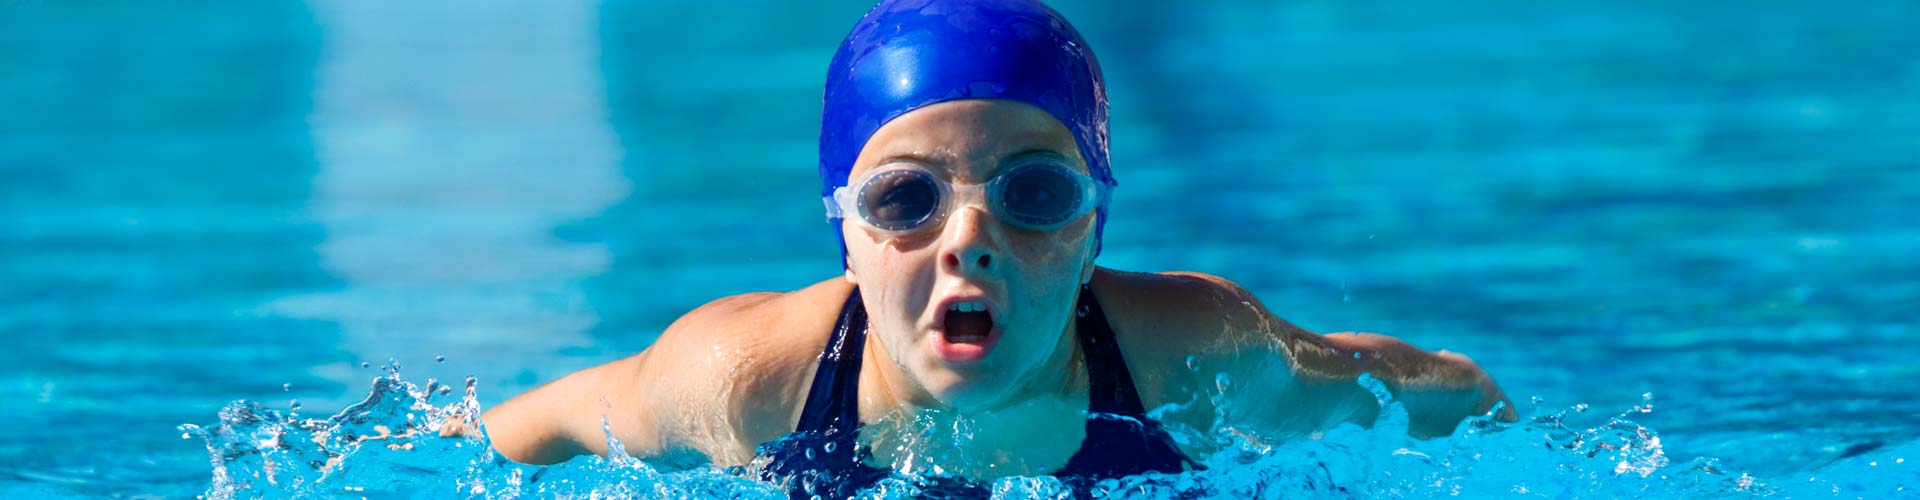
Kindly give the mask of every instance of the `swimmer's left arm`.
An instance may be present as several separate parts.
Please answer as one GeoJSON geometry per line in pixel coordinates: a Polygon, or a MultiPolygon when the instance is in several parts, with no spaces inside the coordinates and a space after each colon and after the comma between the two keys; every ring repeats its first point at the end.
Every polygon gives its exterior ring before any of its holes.
{"type": "Polygon", "coordinates": [[[1496,418],[1513,422],[1517,416],[1505,394],[1484,370],[1466,356],[1446,351],[1429,352],[1392,337],[1369,333],[1343,332],[1324,335],[1296,335],[1286,342],[1296,375],[1304,379],[1353,380],[1364,372],[1381,381],[1409,415],[1409,434],[1422,438],[1446,436],[1466,417],[1487,414],[1497,404],[1505,403],[1496,418]]]}
{"type": "MultiPolygon", "coordinates": [[[[1327,428],[1346,420],[1368,426],[1380,411],[1373,396],[1353,382],[1364,373],[1380,380],[1409,414],[1409,435],[1425,438],[1449,435],[1463,418],[1484,414],[1507,398],[1494,381],[1468,357],[1444,351],[1428,352],[1389,336],[1361,333],[1316,334],[1281,320],[1242,287],[1216,276],[1182,272],[1183,276],[1205,282],[1216,317],[1226,323],[1223,334],[1206,349],[1222,361],[1222,372],[1241,379],[1243,384],[1263,384],[1262,390],[1243,390],[1235,399],[1241,417],[1287,431],[1309,431],[1327,428]]],[[[1509,402],[1497,417],[1508,422],[1516,418],[1509,402]]]]}

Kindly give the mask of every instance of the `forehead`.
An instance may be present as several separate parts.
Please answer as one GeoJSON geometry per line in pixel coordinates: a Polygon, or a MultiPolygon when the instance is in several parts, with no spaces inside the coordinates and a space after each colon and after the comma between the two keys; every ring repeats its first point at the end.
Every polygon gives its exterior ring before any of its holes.
{"type": "Polygon", "coordinates": [[[896,159],[908,157],[931,161],[947,168],[958,170],[992,170],[1000,160],[1015,155],[1044,151],[1064,157],[1078,170],[1085,172],[1086,167],[1071,133],[1060,121],[1042,109],[1016,101],[969,99],[944,102],[923,107],[901,115],[879,128],[869,139],[856,160],[850,177],[857,178],[864,171],[896,159]]]}

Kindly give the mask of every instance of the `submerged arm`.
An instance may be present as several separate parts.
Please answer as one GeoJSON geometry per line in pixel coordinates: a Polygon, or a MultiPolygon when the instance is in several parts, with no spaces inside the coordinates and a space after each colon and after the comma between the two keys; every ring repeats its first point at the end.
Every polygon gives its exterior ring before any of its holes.
{"type": "Polygon", "coordinates": [[[1295,373],[1304,379],[1351,381],[1364,372],[1380,380],[1409,414],[1409,433],[1417,437],[1449,436],[1463,418],[1487,413],[1498,403],[1507,403],[1496,417],[1504,421],[1515,421],[1516,414],[1506,396],[1488,374],[1465,356],[1445,351],[1428,352],[1395,338],[1377,334],[1348,332],[1323,335],[1301,335],[1288,342],[1295,373]]]}
{"type": "MultiPolygon", "coordinates": [[[[1214,322],[1225,322],[1218,335],[1200,350],[1218,362],[1217,371],[1251,386],[1235,391],[1230,420],[1252,421],[1269,430],[1296,433],[1311,432],[1349,421],[1368,426],[1378,414],[1379,407],[1373,395],[1354,382],[1363,373],[1380,380],[1409,414],[1409,434],[1421,438],[1449,435],[1465,417],[1485,414],[1507,397],[1483,370],[1464,356],[1444,351],[1427,352],[1398,339],[1382,335],[1346,333],[1319,335],[1281,320],[1242,287],[1221,278],[1202,274],[1182,274],[1205,284],[1202,295],[1213,304],[1214,322]]],[[[1516,419],[1510,404],[1497,417],[1507,421],[1516,419]]]]}

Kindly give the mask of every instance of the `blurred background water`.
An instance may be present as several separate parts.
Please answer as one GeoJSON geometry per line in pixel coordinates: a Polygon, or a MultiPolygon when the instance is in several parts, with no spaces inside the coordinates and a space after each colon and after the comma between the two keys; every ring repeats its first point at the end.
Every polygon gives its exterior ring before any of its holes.
{"type": "MultiPolygon", "coordinates": [[[[194,495],[209,482],[205,443],[181,439],[177,423],[204,422],[235,398],[334,410],[364,396],[375,365],[395,358],[414,376],[477,377],[482,403],[494,404],[553,377],[640,351],[677,315],[719,295],[798,288],[838,274],[837,254],[816,200],[815,148],[824,64],[868,2],[141,2],[0,0],[0,336],[1,484],[97,495],[194,495]]],[[[1240,281],[1291,322],[1319,331],[1372,330],[1471,355],[1517,397],[1624,409],[1651,391],[1657,411],[1639,420],[1660,430],[1671,457],[1719,456],[1729,468],[1777,477],[1920,436],[1920,324],[1920,37],[1920,8],[1899,0],[1848,3],[1488,2],[1471,5],[1370,5],[1336,1],[1131,4],[1055,1],[1097,49],[1109,83],[1116,192],[1103,265],[1130,270],[1202,270],[1240,281]]]]}

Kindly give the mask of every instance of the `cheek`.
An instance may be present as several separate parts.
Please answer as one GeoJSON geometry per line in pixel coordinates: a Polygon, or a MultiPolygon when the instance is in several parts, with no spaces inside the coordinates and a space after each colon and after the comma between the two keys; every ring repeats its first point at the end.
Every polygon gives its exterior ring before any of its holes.
{"type": "Polygon", "coordinates": [[[1053,275],[1065,271],[1074,272],[1077,286],[1077,274],[1091,254],[1093,217],[1089,216],[1056,232],[1048,233],[1020,230],[1011,230],[1008,252],[1020,265],[1022,274],[1034,279],[1047,279],[1053,275]]]}
{"type": "Polygon", "coordinates": [[[1084,221],[1063,229],[1058,233],[1046,235],[1031,233],[1020,236],[1036,236],[1032,238],[1017,238],[1009,250],[1019,262],[1019,270],[1009,277],[1012,299],[1021,306],[1020,323],[1036,329],[1063,328],[1077,297],[1083,265],[1091,253],[1091,223],[1084,221]]]}
{"type": "Polygon", "coordinates": [[[860,285],[872,322],[887,325],[884,331],[897,333],[909,331],[927,306],[928,297],[924,290],[931,290],[935,276],[934,257],[930,246],[921,241],[909,239],[882,239],[855,227],[842,231],[848,243],[848,262],[854,282],[860,285]]]}

